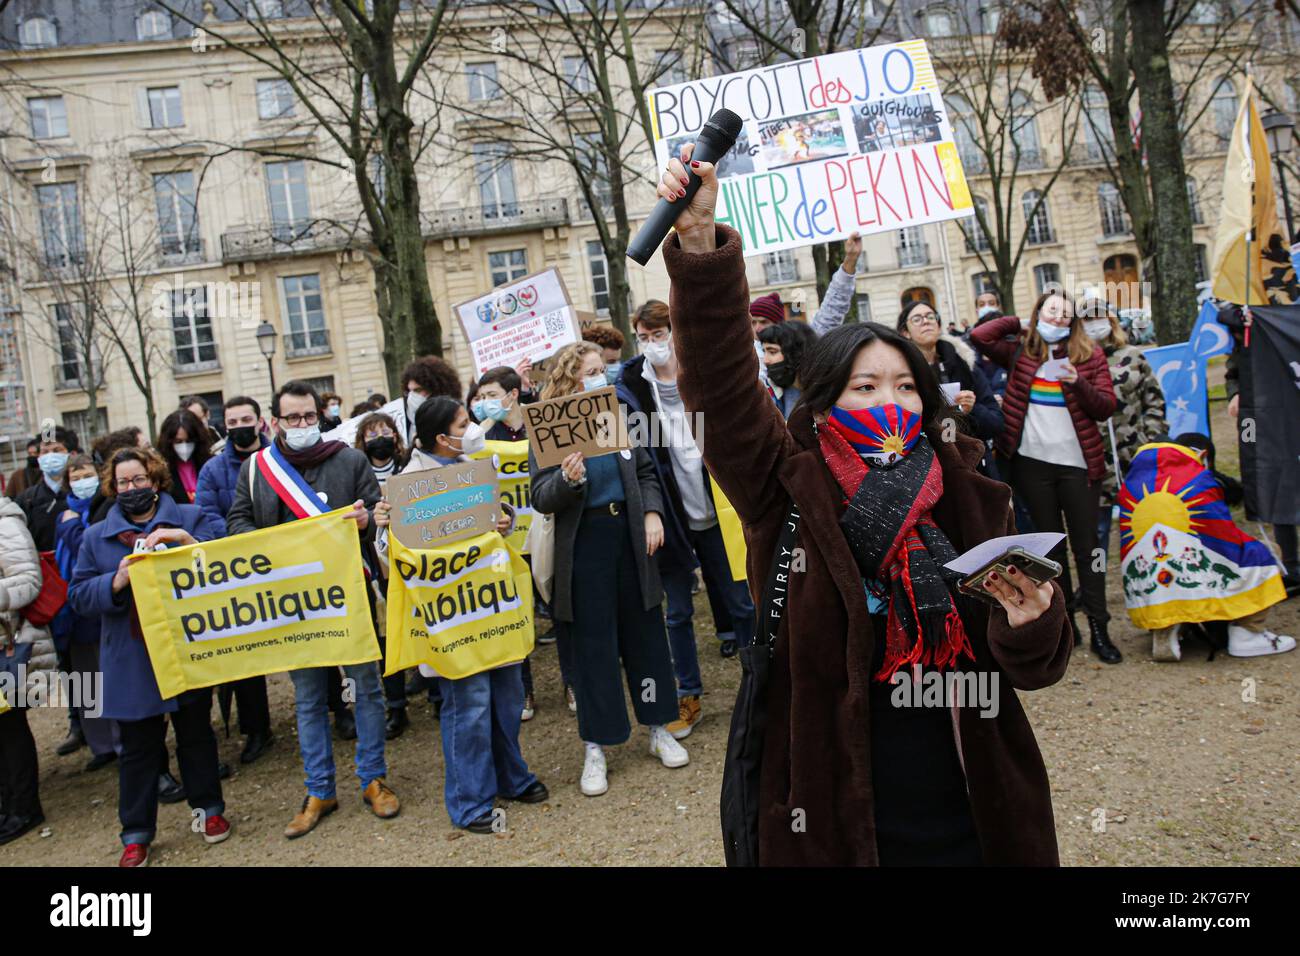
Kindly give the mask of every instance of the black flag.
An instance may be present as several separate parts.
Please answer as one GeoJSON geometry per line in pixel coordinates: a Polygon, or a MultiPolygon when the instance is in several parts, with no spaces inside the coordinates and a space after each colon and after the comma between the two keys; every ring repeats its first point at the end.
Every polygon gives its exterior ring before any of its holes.
{"type": "MultiPolygon", "coordinates": [[[[1251,307],[1250,348],[1241,349],[1239,338],[1237,360],[1240,392],[1238,421],[1241,476],[1245,491],[1246,512],[1249,519],[1275,524],[1300,524],[1300,305],[1251,307]]],[[[1240,329],[1240,308],[1233,307],[1230,323],[1240,329]]]]}

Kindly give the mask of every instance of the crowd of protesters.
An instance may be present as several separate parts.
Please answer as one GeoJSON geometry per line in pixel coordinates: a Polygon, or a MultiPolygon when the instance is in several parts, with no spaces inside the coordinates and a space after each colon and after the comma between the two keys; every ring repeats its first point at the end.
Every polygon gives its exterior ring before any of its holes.
{"type": "MultiPolygon", "coordinates": [[[[59,758],[87,749],[87,773],[117,765],[123,867],[147,864],[160,803],[188,801],[209,844],[230,836],[209,687],[161,698],[131,597],[126,561],[137,546],[180,546],[282,525],[295,516],[252,465],[253,455],[273,445],[320,497],[355,520],[379,642],[391,509],[380,488],[394,474],[455,464],[493,441],[525,442],[524,404],[613,385],[625,409],[658,417],[660,438],[621,452],[539,468],[530,450],[531,509],[554,520],[554,576],[547,602],[538,597],[537,644],[557,643],[562,685],[554,694],[574,715],[580,793],[595,798],[610,789],[607,749],[629,741],[635,719],[651,757],[672,770],[691,761],[684,741],[704,717],[695,596],[705,590],[720,656],[732,659],[755,641],[769,561],[789,519],[801,524],[809,562],[785,602],[762,773],[759,836],[766,862],[1051,863],[1057,858],[1045,771],[1016,693],[1056,682],[1083,636],[1075,612],[1083,611],[1091,653],[1109,665],[1122,661],[1109,632],[1105,565],[1118,486],[1140,446],[1167,438],[1161,387],[1115,311],[1100,298],[1046,291],[1024,317],[1003,314],[996,292],[982,292],[973,329],[947,324],[929,299],[909,300],[892,324],[848,321],[861,240],[851,236],[814,318],[795,321],[776,292],[749,301],[738,235],[713,221],[708,190],[700,190],[664,248],[674,303],[648,300],[631,317],[637,355],[615,328],[595,326],[536,371],[530,363],[490,369],[464,388],[455,370],[437,356],[415,360],[400,375],[402,415],[385,414],[386,396],[371,394],[345,414],[343,397],[290,381],[265,403],[247,395],[226,398],[217,420],[201,397],[186,396],[151,436],[133,426],[83,441],[61,426],[34,437],[0,500],[0,670],[45,669],[103,679],[102,713],[71,706],[59,758]],[[890,706],[886,679],[914,668],[956,668],[970,661],[1005,676],[996,730],[890,706]],[[993,581],[986,604],[956,595],[944,563],[962,549],[1015,530],[1061,532],[1059,582],[993,581]],[[720,515],[722,491],[744,524],[751,560],[749,581],[734,579],[720,515]],[[51,574],[68,585],[63,609],[39,626],[20,611],[37,603],[51,574]],[[798,806],[824,812],[834,824],[802,839],[788,816],[798,806]],[[350,444],[321,437],[348,419],[356,423],[350,444]],[[696,412],[707,421],[708,446],[690,425],[696,412]],[[881,428],[900,442],[880,447],[881,428]]],[[[540,804],[550,796],[520,747],[521,727],[539,708],[529,660],[461,679],[445,679],[426,666],[382,678],[382,662],[291,671],[305,795],[283,836],[303,838],[339,807],[333,737],[353,742],[360,801],[382,820],[399,814],[384,745],[409,729],[408,701],[426,693],[441,724],[446,812],[456,828],[492,833],[498,799],[540,804]]],[[[23,705],[0,711],[0,844],[17,839],[42,824],[37,753],[23,705]]],[[[266,677],[251,677],[215,689],[224,711],[237,710],[244,765],[261,759],[276,743],[266,677]]],[[[1298,576],[1294,531],[1278,530],[1290,592],[1298,576]]],[[[683,167],[673,159],[659,194],[670,199],[683,167]]],[[[496,530],[510,535],[517,515],[505,505],[496,530]]]]}

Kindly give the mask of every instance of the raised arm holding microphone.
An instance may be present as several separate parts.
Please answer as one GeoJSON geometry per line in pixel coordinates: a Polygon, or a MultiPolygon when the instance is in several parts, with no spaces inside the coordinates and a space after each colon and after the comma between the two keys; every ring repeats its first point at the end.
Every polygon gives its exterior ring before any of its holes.
{"type": "MultiPolygon", "coordinates": [[[[661,199],[684,204],[663,247],[680,371],[679,384],[688,412],[703,412],[705,462],[746,525],[750,589],[758,599],[784,526],[795,519],[800,561],[792,564],[770,671],[757,798],[757,862],[766,865],[1058,864],[1047,772],[1015,691],[1041,688],[1061,679],[1072,647],[1059,586],[1035,585],[1017,574],[989,585],[995,605],[958,595],[945,563],[982,540],[1012,532],[1008,488],[976,473],[983,444],[959,434],[944,442],[943,416],[952,413],[917,347],[891,329],[868,323],[834,329],[815,343],[801,368],[803,395],[786,422],[759,383],[740,234],[713,221],[719,184],[712,164],[692,161],[690,146],[669,162],[657,190],[661,199]],[[986,706],[914,706],[909,682],[919,676],[962,677],[991,691],[986,706]],[[688,167],[701,183],[688,199],[688,167]]],[[[724,804],[724,832],[731,843],[734,833],[724,804]]]]}

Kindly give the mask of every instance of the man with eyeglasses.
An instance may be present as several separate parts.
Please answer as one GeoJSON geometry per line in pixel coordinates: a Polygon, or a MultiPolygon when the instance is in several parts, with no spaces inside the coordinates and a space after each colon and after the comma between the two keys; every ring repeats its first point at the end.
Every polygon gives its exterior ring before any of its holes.
{"type": "MultiPolygon", "coordinates": [[[[309,383],[294,380],[281,387],[273,399],[274,450],[298,473],[327,510],[352,505],[351,518],[357,521],[361,548],[374,541],[373,510],[382,494],[366,454],[339,441],[322,441],[320,430],[323,409],[318,394],[309,383]]],[[[322,818],[338,808],[328,701],[329,668],[319,667],[290,671],[295,689],[299,743],[307,776],[307,792],[302,808],[285,829],[285,836],[293,840],[313,830],[322,818]]],[[[356,766],[364,801],[381,819],[395,817],[400,809],[398,798],[386,782],[385,744],[386,714],[378,663],[371,662],[343,667],[355,693],[356,766]]],[[[259,472],[257,454],[243,461],[228,519],[229,533],[238,534],[296,520],[287,502],[259,472]]]]}

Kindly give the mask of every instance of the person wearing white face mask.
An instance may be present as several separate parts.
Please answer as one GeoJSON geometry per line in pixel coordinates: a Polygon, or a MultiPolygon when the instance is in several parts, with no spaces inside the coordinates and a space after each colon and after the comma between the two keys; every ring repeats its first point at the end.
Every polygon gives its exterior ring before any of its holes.
{"type": "MultiPolygon", "coordinates": [[[[655,557],[667,597],[666,625],[677,685],[678,718],[666,727],[675,739],[685,739],[701,719],[702,678],[698,660],[692,591],[694,568],[699,566],[708,594],[721,656],[730,658],[753,640],[754,607],[744,582],[733,581],[707,469],[691,429],[677,381],[679,370],[667,303],[651,299],[639,307],[632,320],[642,356],[629,362],[619,385],[619,398],[631,411],[658,415],[659,429],[644,429],[647,447],[664,492],[665,540],[655,557]]],[[[785,330],[779,324],[759,331],[760,339],[785,330]]]]}
{"type": "MultiPolygon", "coordinates": [[[[549,800],[549,790],[530,770],[521,753],[518,740],[524,701],[521,663],[513,663],[459,679],[438,678],[442,701],[440,718],[445,768],[444,804],[453,825],[477,834],[491,834],[495,828],[494,805],[498,796],[518,802],[534,804],[549,800]]],[[[404,473],[443,467],[468,460],[466,456],[483,448],[484,428],[471,420],[462,402],[446,396],[436,396],[421,404],[415,420],[417,442],[404,473]]],[[[375,547],[385,559],[391,504],[382,499],[375,508],[375,523],[381,530],[375,547]]],[[[506,536],[513,528],[514,512],[504,501],[496,530],[506,536]]],[[[421,672],[432,671],[421,664],[421,672]]]]}
{"type": "Polygon", "coordinates": [[[1098,517],[1098,538],[1101,549],[1108,554],[1113,508],[1117,502],[1118,488],[1138,448],[1145,444],[1161,440],[1167,435],[1163,392],[1153,370],[1140,349],[1130,344],[1113,307],[1103,299],[1093,297],[1082,300],[1080,307],[1085,333],[1100,347],[1106,357],[1117,402],[1117,410],[1107,423],[1107,471],[1102,486],[1098,517]]]}
{"type": "Polygon", "coordinates": [[[163,420],[155,446],[166,462],[172,475],[172,494],[179,503],[188,504],[195,502],[199,473],[211,456],[210,430],[188,410],[181,409],[170,414],[163,420]]]}
{"type": "Polygon", "coordinates": [[[400,380],[400,394],[405,398],[405,416],[407,431],[404,439],[408,447],[413,447],[415,439],[415,415],[421,405],[430,398],[439,395],[457,398],[463,394],[457,373],[447,362],[436,356],[425,356],[411,362],[404,368],[400,380]]]}
{"type": "MultiPolygon", "coordinates": [[[[677,702],[668,691],[674,684],[673,666],[661,610],[664,594],[654,555],[664,543],[664,494],[649,452],[639,445],[628,451],[586,458],[580,451],[567,455],[561,464],[540,469],[530,450],[531,501],[536,513],[555,515],[552,610],[555,620],[570,625],[579,734],[585,745],[585,759],[579,787],[586,796],[602,795],[608,788],[604,747],[624,743],[631,735],[623,688],[625,678],[638,722],[649,729],[649,750],[668,768],[682,767],[690,761],[687,752],[664,726],[678,716],[677,702]],[[661,689],[648,695],[646,687],[661,689]]],[[[604,365],[599,347],[582,341],[559,350],[541,396],[542,401],[604,386],[604,365]]]]}
{"type": "Polygon", "coordinates": [[[994,445],[1009,470],[1010,483],[1027,508],[1036,532],[1068,532],[1068,538],[1050,554],[1064,569],[1060,580],[1067,598],[1076,644],[1082,643],[1074,617],[1074,596],[1067,556],[1067,544],[1074,557],[1090,631],[1092,652],[1105,663],[1119,663],[1121,655],[1108,636],[1104,573],[1095,569],[1094,552],[1097,545],[1096,517],[1101,487],[1106,471],[1106,446],[1098,426],[1115,412],[1116,399],[1105,355],[1086,333],[1070,299],[1057,290],[1042,294],[1033,308],[1023,348],[1007,338],[1019,328],[1019,318],[1010,315],[978,327],[970,337],[975,348],[1008,370],[1008,383],[1003,402],[1004,428],[994,445]]]}
{"type": "MultiPolygon", "coordinates": [[[[308,382],[292,381],[279,388],[272,403],[272,423],[277,435],[274,443],[246,459],[241,467],[235,497],[226,520],[231,535],[292,522],[300,509],[311,515],[352,505],[347,518],[357,521],[360,548],[368,550],[375,534],[371,515],[382,494],[366,454],[338,441],[321,441],[320,424],[323,407],[314,388],[308,382]],[[271,461],[292,479],[295,471],[319,501],[303,500],[265,477],[271,461]]],[[[300,811],[283,831],[290,840],[307,834],[338,807],[328,706],[329,668],[319,667],[290,671],[295,690],[299,744],[307,777],[307,794],[300,811]]],[[[364,803],[382,820],[397,816],[401,805],[386,779],[385,745],[386,717],[379,667],[375,661],[342,667],[354,693],[356,741],[355,765],[364,803]]]]}

